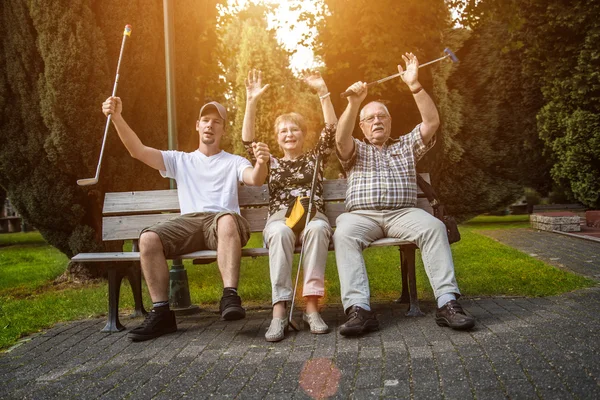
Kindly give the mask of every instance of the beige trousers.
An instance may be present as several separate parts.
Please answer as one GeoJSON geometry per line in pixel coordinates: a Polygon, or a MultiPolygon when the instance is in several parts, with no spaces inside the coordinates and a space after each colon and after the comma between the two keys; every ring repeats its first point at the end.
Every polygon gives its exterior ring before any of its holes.
{"type": "MultiPolygon", "coordinates": [[[[269,250],[269,262],[273,304],[283,301],[291,301],[293,292],[292,271],[294,248],[298,240],[294,232],[285,225],[285,216],[286,210],[280,210],[269,218],[263,231],[264,244],[269,250]]],[[[304,242],[304,249],[302,270],[304,278],[303,283],[303,296],[317,296],[322,297],[324,293],[324,275],[329,245],[332,234],[332,230],[326,216],[319,211],[308,225],[306,232],[302,232],[300,240],[304,242]]]]}

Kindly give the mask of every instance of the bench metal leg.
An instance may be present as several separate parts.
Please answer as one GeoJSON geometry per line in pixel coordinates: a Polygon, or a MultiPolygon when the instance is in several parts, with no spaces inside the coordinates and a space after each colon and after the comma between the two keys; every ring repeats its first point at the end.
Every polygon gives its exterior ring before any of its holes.
{"type": "Polygon", "coordinates": [[[409,309],[405,315],[409,317],[417,317],[426,315],[420,310],[416,285],[416,277],[415,266],[416,256],[416,246],[412,245],[409,246],[400,246],[402,277],[402,294],[398,302],[402,302],[406,301],[406,293],[408,290],[409,309]]]}
{"type": "Polygon", "coordinates": [[[121,272],[115,268],[109,268],[108,271],[109,293],[109,297],[108,320],[106,326],[100,331],[108,333],[123,331],[126,328],[119,322],[118,311],[118,305],[119,301],[120,287],[123,276],[121,272]]]}
{"type": "Polygon", "coordinates": [[[131,316],[132,318],[145,316],[147,312],[144,308],[142,300],[142,289],[141,284],[142,278],[141,271],[141,267],[139,262],[134,262],[128,271],[127,277],[130,283],[134,300],[135,305],[135,309],[131,316]]]}
{"type": "Polygon", "coordinates": [[[401,285],[402,289],[401,290],[401,296],[394,301],[399,304],[403,303],[407,303],[411,300],[409,299],[408,284],[408,269],[406,263],[406,257],[403,256],[403,251],[401,246],[398,247],[401,265],[401,280],[402,278],[401,285]]]}

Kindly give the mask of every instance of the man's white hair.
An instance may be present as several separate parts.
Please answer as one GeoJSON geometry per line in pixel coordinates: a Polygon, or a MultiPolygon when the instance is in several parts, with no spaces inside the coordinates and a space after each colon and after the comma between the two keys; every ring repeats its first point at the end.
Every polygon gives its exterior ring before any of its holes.
{"type": "Polygon", "coordinates": [[[384,108],[387,115],[391,117],[391,116],[387,107],[382,102],[376,101],[372,101],[368,103],[361,109],[359,116],[359,120],[362,121],[365,117],[365,108],[371,104],[375,103],[380,104],[384,108]]]}

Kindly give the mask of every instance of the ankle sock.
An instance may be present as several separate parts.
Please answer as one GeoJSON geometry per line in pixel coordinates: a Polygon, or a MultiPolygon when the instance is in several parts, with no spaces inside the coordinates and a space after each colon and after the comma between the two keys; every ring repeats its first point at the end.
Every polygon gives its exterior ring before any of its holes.
{"type": "Polygon", "coordinates": [[[153,308],[159,308],[166,307],[168,310],[169,306],[169,301],[162,301],[158,302],[153,302],[153,308]]]}
{"type": "Polygon", "coordinates": [[[223,290],[223,296],[238,295],[237,288],[231,287],[225,287],[223,290]]]}
{"type": "Polygon", "coordinates": [[[361,308],[367,311],[371,311],[371,306],[365,303],[358,303],[353,305],[361,308]]]}
{"type": "Polygon", "coordinates": [[[447,302],[454,300],[456,300],[456,297],[454,293],[447,293],[442,295],[437,298],[437,306],[438,308],[442,308],[447,302]]]}

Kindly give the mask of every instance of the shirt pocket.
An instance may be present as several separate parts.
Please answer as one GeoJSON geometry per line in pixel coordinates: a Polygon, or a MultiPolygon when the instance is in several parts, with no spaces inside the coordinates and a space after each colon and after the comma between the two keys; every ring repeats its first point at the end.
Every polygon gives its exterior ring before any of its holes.
{"type": "Polygon", "coordinates": [[[389,168],[390,172],[393,176],[402,177],[410,176],[414,168],[414,161],[400,150],[401,149],[397,149],[390,152],[389,157],[389,168]]]}

